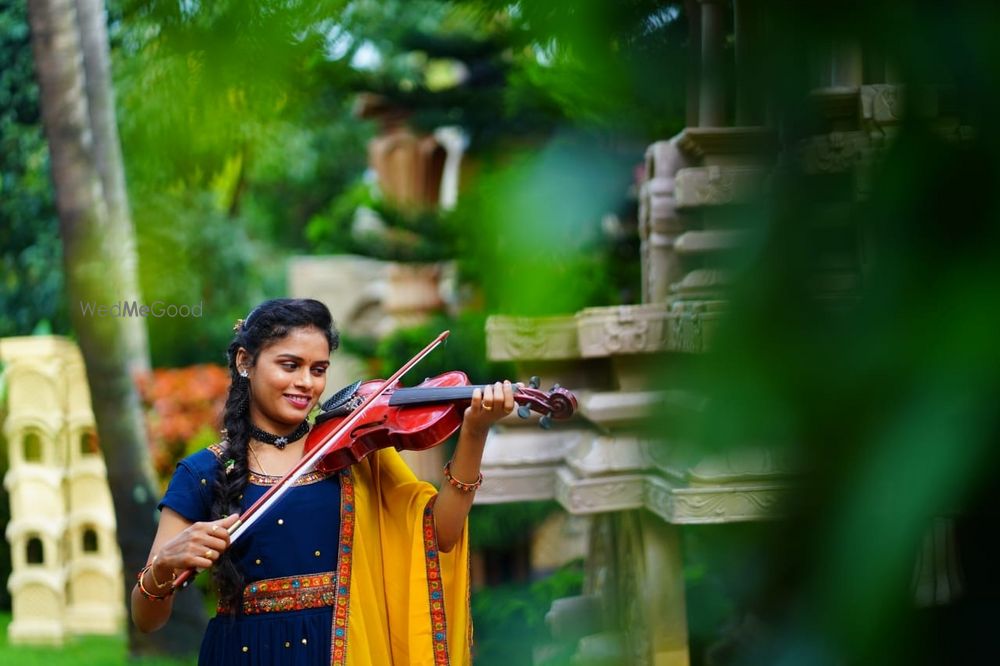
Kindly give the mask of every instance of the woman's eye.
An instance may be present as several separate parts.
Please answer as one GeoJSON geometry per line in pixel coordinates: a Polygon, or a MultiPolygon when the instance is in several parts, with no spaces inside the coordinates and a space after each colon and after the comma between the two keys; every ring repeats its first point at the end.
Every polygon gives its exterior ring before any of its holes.
{"type": "Polygon", "coordinates": [[[326,374],[327,368],[325,367],[315,367],[317,368],[313,368],[313,374],[316,376],[322,376],[326,374]]]}
{"type": "Polygon", "coordinates": [[[294,371],[297,367],[298,366],[294,363],[284,363],[283,362],[282,367],[289,371],[294,371]]]}

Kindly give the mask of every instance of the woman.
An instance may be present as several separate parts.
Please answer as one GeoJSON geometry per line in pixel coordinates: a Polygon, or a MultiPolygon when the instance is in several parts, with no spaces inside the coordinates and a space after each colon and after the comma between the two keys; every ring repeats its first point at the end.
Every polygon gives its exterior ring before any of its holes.
{"type": "Polygon", "coordinates": [[[187,568],[211,569],[219,590],[219,610],[210,622],[200,649],[199,664],[469,664],[471,637],[466,519],[481,478],[479,470],[486,434],[493,423],[514,409],[513,391],[509,381],[477,389],[465,414],[455,455],[445,470],[441,491],[417,479],[393,449],[379,450],[351,468],[332,474],[310,472],[230,548],[228,533],[240,514],[293,467],[301,457],[309,425],[306,418],[323,394],[330,354],[338,347],[338,336],[326,306],[315,300],[278,299],[263,303],[237,324],[228,355],[232,381],[224,412],[225,440],[180,461],[160,506],[162,514],[146,567],[140,572],[131,596],[132,619],[141,631],[156,631],[170,619],[173,578],[187,568]]]}

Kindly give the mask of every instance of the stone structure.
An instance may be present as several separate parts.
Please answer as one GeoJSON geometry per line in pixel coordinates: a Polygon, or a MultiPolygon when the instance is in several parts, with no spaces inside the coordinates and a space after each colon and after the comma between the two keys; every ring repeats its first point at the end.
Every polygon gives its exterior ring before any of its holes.
{"type": "MultiPolygon", "coordinates": [[[[516,361],[521,376],[534,375],[579,390],[579,419],[545,432],[510,419],[491,433],[484,462],[485,483],[476,501],[491,503],[553,498],[571,515],[590,517],[584,596],[554,603],[548,618],[554,639],[575,644],[575,664],[690,664],[679,532],[698,526],[778,519],[795,477],[791,466],[763,445],[740,447],[740,453],[681,462],[676,441],[649,438],[642,426],[652,413],[661,418],[702,409],[703,398],[668,383],[671,368],[685,357],[710,351],[717,323],[726,310],[726,292],[737,278],[728,271],[727,254],[747,242],[745,207],[764,194],[779,158],[821,178],[833,174],[853,185],[840,205],[851,205],[868,194],[868,168],[894,134],[904,93],[883,61],[867,56],[857,44],[831,44],[819,64],[812,98],[825,122],[814,135],[794,145],[781,145],[769,122],[770,111],[755,92],[760,78],[754,50],[767,38],[767,16],[755,0],[686,0],[692,47],[687,128],[648,147],[639,204],[642,304],[586,309],[569,316],[534,319],[495,317],[488,322],[488,351],[492,359],[516,361]],[[735,82],[726,83],[725,29],[734,25],[735,82]],[[659,377],[656,388],[647,383],[654,363],[659,377]]],[[[816,294],[829,298],[849,298],[861,285],[866,270],[857,251],[818,247],[816,294]]],[[[956,120],[942,116],[934,95],[906,100],[934,118],[945,135],[959,137],[965,132],[956,120]]],[[[935,574],[919,570],[925,598],[935,574]]],[[[942,559],[941,552],[927,551],[924,563],[942,559]]]]}
{"type": "Polygon", "coordinates": [[[8,395],[3,431],[10,465],[3,484],[10,497],[11,517],[6,532],[12,553],[12,572],[8,585],[13,601],[13,618],[8,630],[11,643],[60,644],[67,635],[87,633],[118,633],[124,619],[122,562],[115,537],[115,517],[104,464],[97,442],[94,420],[82,357],[73,342],[56,336],[0,339],[0,354],[8,395]]]}
{"type": "MultiPolygon", "coordinates": [[[[453,262],[405,263],[379,260],[366,257],[341,255],[325,257],[295,257],[288,266],[289,296],[315,298],[327,304],[338,326],[353,337],[382,338],[399,328],[418,325],[434,313],[452,309],[455,304],[455,266],[453,262]]],[[[380,132],[368,145],[368,166],[375,173],[379,190],[384,199],[403,210],[449,209],[455,205],[467,139],[458,128],[444,127],[431,134],[418,135],[405,123],[409,112],[377,95],[361,95],[358,115],[377,121],[380,132]]],[[[340,352],[335,358],[328,377],[328,394],[370,373],[361,360],[340,352]]],[[[419,477],[439,482],[443,463],[441,450],[436,448],[421,452],[403,452],[404,457],[419,477]]],[[[369,231],[384,231],[384,224],[372,211],[358,210],[358,216],[369,231]]]]}

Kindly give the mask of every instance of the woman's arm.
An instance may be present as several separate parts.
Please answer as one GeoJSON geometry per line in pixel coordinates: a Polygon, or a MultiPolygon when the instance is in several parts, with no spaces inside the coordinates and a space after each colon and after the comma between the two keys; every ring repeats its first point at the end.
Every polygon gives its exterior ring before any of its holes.
{"type": "Polygon", "coordinates": [[[131,613],[133,621],[140,631],[151,632],[160,629],[169,619],[172,609],[172,582],[175,574],[190,568],[209,569],[229,544],[228,529],[238,520],[236,513],[216,521],[192,523],[173,510],[164,507],[147,562],[153,564],[144,573],[131,591],[131,613]],[[140,589],[140,584],[149,595],[166,596],[162,600],[147,598],[140,589]]]}
{"type": "MultiPolygon", "coordinates": [[[[487,435],[491,425],[511,412],[514,407],[513,388],[509,380],[474,391],[471,404],[466,410],[455,453],[450,464],[450,472],[453,478],[466,485],[473,484],[479,479],[481,462],[487,435]]],[[[464,491],[448,483],[443,483],[434,506],[434,515],[439,551],[449,552],[459,540],[475,495],[475,490],[464,491]]]]}

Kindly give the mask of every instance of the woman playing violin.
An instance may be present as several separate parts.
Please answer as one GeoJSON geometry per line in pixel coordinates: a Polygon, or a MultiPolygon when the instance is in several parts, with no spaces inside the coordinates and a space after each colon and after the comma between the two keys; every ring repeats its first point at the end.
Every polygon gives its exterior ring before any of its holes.
{"type": "Polygon", "coordinates": [[[261,304],[234,327],[235,336],[227,352],[232,381],[224,409],[224,440],[180,461],[160,506],[161,517],[148,560],[131,594],[131,617],[141,631],[156,631],[169,620],[175,578],[187,569],[210,569],[219,591],[218,614],[210,621],[201,646],[199,664],[469,664],[471,637],[466,519],[481,478],[479,469],[489,426],[514,409],[513,389],[509,381],[475,389],[464,415],[456,450],[440,489],[417,479],[393,448],[379,449],[357,464],[335,472],[309,471],[230,548],[229,534],[240,514],[300,461],[310,426],[306,419],[324,391],[330,356],[339,342],[328,308],[316,300],[276,299],[261,304]]]}

